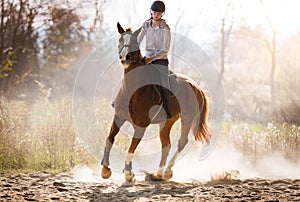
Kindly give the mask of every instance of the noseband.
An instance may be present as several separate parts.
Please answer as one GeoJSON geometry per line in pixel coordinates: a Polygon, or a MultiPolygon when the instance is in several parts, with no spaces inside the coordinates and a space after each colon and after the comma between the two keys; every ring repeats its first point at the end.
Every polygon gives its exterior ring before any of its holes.
{"type": "MultiPolygon", "coordinates": [[[[129,54],[131,52],[130,49],[131,49],[131,45],[127,44],[125,44],[120,48],[119,53],[120,55],[121,53],[125,47],[128,47],[129,49],[129,54]]],[[[130,32],[128,33],[129,32],[125,33],[130,35],[130,39],[129,43],[131,43],[131,39],[133,36],[130,32]]],[[[125,35],[124,32],[123,35],[125,35]]]]}
{"type": "MultiPolygon", "coordinates": [[[[119,55],[120,55],[124,48],[127,47],[129,48],[129,50],[127,54],[127,55],[134,52],[135,51],[139,51],[139,48],[137,44],[135,49],[137,49],[133,51],[132,49],[132,45],[128,44],[124,44],[120,49],[119,51],[119,55]]],[[[138,60],[134,58],[129,57],[129,59],[124,60],[124,62],[127,61],[129,61],[142,64],[146,63],[143,61],[145,60],[138,60]]],[[[135,37],[130,33],[126,33],[129,34],[130,34],[130,42],[128,43],[132,43],[131,41],[132,37],[135,37]]]]}
{"type": "Polygon", "coordinates": [[[121,54],[121,53],[125,47],[131,48],[130,47],[130,45],[125,44],[125,46],[124,44],[120,50],[119,49],[119,54],[121,54]]]}

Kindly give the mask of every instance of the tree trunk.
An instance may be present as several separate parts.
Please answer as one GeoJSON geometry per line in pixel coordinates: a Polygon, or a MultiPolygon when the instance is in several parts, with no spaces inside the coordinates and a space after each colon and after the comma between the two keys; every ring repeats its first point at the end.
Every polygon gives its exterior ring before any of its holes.
{"type": "Polygon", "coordinates": [[[220,67],[220,78],[222,78],[224,73],[225,59],[225,51],[226,47],[225,42],[225,20],[223,17],[222,21],[221,34],[222,38],[221,40],[220,61],[221,59],[220,64],[221,62],[220,67]]]}
{"type": "Polygon", "coordinates": [[[275,92],[274,94],[275,89],[274,82],[274,78],[276,66],[276,32],[277,31],[273,30],[273,38],[272,42],[271,57],[271,63],[270,80],[270,86],[271,90],[270,93],[271,99],[271,103],[272,107],[274,106],[275,96],[274,97],[275,92]]]}

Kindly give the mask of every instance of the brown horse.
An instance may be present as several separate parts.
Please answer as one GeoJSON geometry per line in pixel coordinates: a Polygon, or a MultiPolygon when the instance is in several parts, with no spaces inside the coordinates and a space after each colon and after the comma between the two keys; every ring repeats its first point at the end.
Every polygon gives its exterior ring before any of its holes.
{"type": "Polygon", "coordinates": [[[106,179],[110,177],[111,173],[109,166],[109,155],[116,136],[124,122],[128,121],[133,125],[134,133],[125,162],[125,176],[126,182],[133,182],[134,176],[132,169],[132,162],[133,155],[144,134],[146,129],[149,124],[159,124],[160,128],[160,136],[162,151],[161,159],[157,173],[153,175],[156,179],[169,180],[172,176],[172,168],[176,158],[186,145],[188,141],[188,135],[191,128],[196,141],[205,142],[209,143],[211,137],[207,123],[208,115],[208,100],[205,94],[195,82],[188,78],[182,75],[177,75],[176,81],[177,83],[177,90],[173,92],[169,90],[174,94],[170,99],[169,109],[170,107],[171,118],[167,119],[164,116],[162,107],[153,111],[153,106],[162,106],[159,92],[155,87],[155,83],[145,82],[147,75],[151,69],[150,65],[145,65],[144,60],[141,55],[137,41],[137,36],[140,30],[133,32],[129,30],[124,30],[119,23],[117,25],[119,33],[121,34],[118,45],[121,62],[124,67],[124,74],[123,85],[118,94],[114,102],[115,112],[112,125],[106,141],[103,159],[101,163],[103,165],[102,172],[102,177],[106,179]],[[171,147],[170,140],[170,131],[173,125],[181,117],[181,133],[176,152],[166,168],[166,161],[171,147]]]}

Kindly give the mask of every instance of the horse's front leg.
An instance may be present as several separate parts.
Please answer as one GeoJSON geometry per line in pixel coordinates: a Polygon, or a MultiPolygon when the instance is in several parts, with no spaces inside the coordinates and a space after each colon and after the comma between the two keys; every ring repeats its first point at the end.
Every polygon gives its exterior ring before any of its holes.
{"type": "Polygon", "coordinates": [[[115,114],[111,128],[109,134],[106,139],[106,145],[105,147],[103,159],[102,158],[101,164],[103,165],[101,174],[104,179],[108,179],[111,175],[111,171],[109,167],[109,157],[112,146],[115,140],[115,137],[119,131],[121,126],[124,124],[125,120],[121,118],[115,114]]]}
{"type": "Polygon", "coordinates": [[[142,138],[145,132],[146,128],[135,127],[134,135],[131,142],[125,162],[125,169],[124,167],[125,178],[126,182],[132,183],[136,180],[134,178],[134,174],[132,171],[132,161],[135,149],[136,149],[142,138]]]}

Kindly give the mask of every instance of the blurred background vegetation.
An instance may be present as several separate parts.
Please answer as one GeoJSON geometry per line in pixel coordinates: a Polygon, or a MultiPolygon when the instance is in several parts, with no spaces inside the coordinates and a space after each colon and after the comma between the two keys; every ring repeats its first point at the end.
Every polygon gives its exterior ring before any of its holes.
{"type": "MultiPolygon", "coordinates": [[[[103,50],[115,54],[117,59],[116,50],[105,49],[105,41],[116,34],[115,25],[105,19],[105,11],[109,6],[119,2],[110,0],[52,1],[32,0],[1,0],[0,5],[0,170],[50,170],[59,172],[70,169],[75,165],[95,162],[86,152],[77,136],[72,116],[72,91],[77,73],[82,63],[90,51],[101,46],[103,50]]],[[[243,19],[243,23],[237,24],[238,18],[235,13],[242,5],[236,1],[223,1],[222,5],[215,1],[210,3],[215,10],[216,21],[208,22],[214,25],[211,29],[211,40],[206,43],[206,50],[216,64],[226,92],[226,103],[227,109],[223,116],[226,122],[223,136],[232,140],[240,151],[254,161],[269,153],[278,152],[293,162],[300,163],[300,92],[298,88],[300,84],[300,28],[295,32],[282,38],[276,23],[265,9],[266,26],[256,25],[254,26],[243,19]]],[[[193,31],[194,27],[186,26],[184,21],[180,21],[185,12],[177,12],[178,14],[171,24],[171,29],[187,36],[193,31]]],[[[107,132],[111,120],[105,120],[103,133],[107,132]]],[[[110,107],[107,103],[97,106],[103,111],[110,107]]],[[[173,9],[171,1],[165,1],[169,10],[173,9]]],[[[130,12],[124,12],[124,16],[130,21],[130,12]]],[[[263,1],[259,1],[260,8],[267,8],[263,1]]],[[[198,13],[205,15],[204,8],[199,8],[198,13]]],[[[143,20],[135,18],[141,24],[143,20]]],[[[147,1],[150,7],[152,1],[147,1]]]]}

